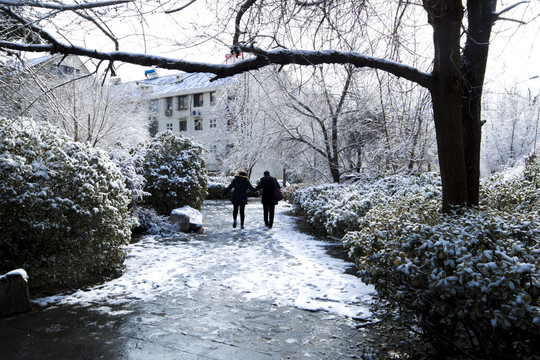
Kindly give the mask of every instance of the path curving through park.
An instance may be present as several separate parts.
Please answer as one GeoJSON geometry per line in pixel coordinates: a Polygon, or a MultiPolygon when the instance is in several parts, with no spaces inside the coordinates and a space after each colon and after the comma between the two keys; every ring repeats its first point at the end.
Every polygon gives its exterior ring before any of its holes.
{"type": "Polygon", "coordinates": [[[8,359],[300,359],[339,359],[360,357],[364,332],[356,328],[358,319],[370,320],[369,303],[374,290],[347,271],[353,264],[329,255],[327,249],[336,245],[317,240],[299,231],[288,205],[278,205],[274,229],[266,229],[262,220],[262,205],[251,198],[246,210],[246,229],[232,229],[231,203],[224,201],[206,201],[203,207],[205,233],[174,237],[145,237],[129,247],[130,252],[126,262],[127,270],[122,277],[84,291],[38,299],[32,313],[0,320],[0,343],[8,359]]]}

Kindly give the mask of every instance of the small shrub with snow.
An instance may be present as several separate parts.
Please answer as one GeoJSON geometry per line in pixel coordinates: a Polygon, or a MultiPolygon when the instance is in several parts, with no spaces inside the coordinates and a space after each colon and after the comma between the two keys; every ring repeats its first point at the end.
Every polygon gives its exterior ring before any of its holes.
{"type": "Polygon", "coordinates": [[[149,195],[151,195],[143,190],[146,185],[146,181],[143,174],[143,169],[144,159],[143,152],[136,148],[130,148],[120,143],[116,143],[109,151],[109,156],[121,172],[124,178],[126,187],[131,193],[131,197],[132,207],[143,202],[144,197],[149,195]]]}
{"type": "Polygon", "coordinates": [[[180,237],[184,237],[185,235],[177,224],[168,220],[168,216],[159,215],[153,209],[143,208],[138,208],[139,227],[139,231],[145,235],[174,236],[177,238],[180,237]]]}
{"type": "Polygon", "coordinates": [[[361,231],[348,233],[344,238],[345,245],[349,246],[363,280],[375,286],[381,299],[395,309],[400,309],[402,322],[419,325],[437,348],[448,356],[456,355],[458,347],[469,356],[481,358],[527,358],[535,354],[536,345],[534,341],[540,336],[540,257],[538,217],[529,213],[524,215],[493,211],[468,210],[461,214],[443,214],[439,212],[440,200],[430,199],[419,193],[406,193],[387,204],[380,204],[370,210],[362,220],[361,231]]]}
{"type": "Polygon", "coordinates": [[[173,209],[188,205],[199,210],[206,196],[208,179],[205,160],[203,154],[203,148],[199,145],[179,134],[168,132],[158,134],[144,146],[144,176],[146,180],[145,191],[151,194],[146,200],[147,204],[154,208],[160,214],[168,216],[173,209]]]}
{"type": "Polygon", "coordinates": [[[495,209],[508,212],[521,212],[519,213],[533,212],[537,213],[540,209],[540,165],[535,162],[529,162],[524,168],[520,168],[497,174],[483,181],[481,189],[481,199],[484,206],[495,209]]]}
{"type": "Polygon", "coordinates": [[[221,199],[223,191],[228,187],[232,180],[232,178],[228,177],[212,176],[208,178],[207,193],[206,199],[221,199]]]}
{"type": "Polygon", "coordinates": [[[440,178],[432,174],[423,174],[418,176],[403,176],[399,175],[389,176],[379,176],[373,177],[363,176],[352,182],[341,184],[328,184],[301,188],[294,192],[292,196],[296,211],[301,214],[315,227],[333,236],[342,236],[349,231],[360,230],[361,218],[374,206],[379,203],[386,204],[394,197],[412,191],[416,191],[428,197],[436,197],[441,195],[440,178]]]}
{"type": "Polygon", "coordinates": [[[4,271],[23,267],[29,274],[31,287],[51,291],[61,288],[70,288],[110,276],[118,274],[125,257],[124,245],[129,242],[132,228],[135,222],[128,208],[130,201],[129,193],[125,187],[123,177],[104,151],[71,141],[58,130],[47,124],[38,124],[31,121],[14,121],[0,119],[0,217],[2,233],[0,239],[0,266],[4,271]]]}

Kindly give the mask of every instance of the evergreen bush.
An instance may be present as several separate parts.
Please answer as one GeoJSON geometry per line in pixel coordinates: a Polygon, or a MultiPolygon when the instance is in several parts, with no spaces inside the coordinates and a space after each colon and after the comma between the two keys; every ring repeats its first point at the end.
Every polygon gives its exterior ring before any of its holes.
{"type": "Polygon", "coordinates": [[[157,134],[154,138],[147,142],[144,148],[144,176],[146,180],[145,190],[152,195],[146,199],[146,203],[156,210],[160,215],[169,215],[172,210],[187,205],[200,210],[207,193],[207,186],[208,178],[202,146],[180,135],[169,132],[157,134]]]}
{"type": "Polygon", "coordinates": [[[207,188],[207,194],[206,199],[222,199],[222,194],[227,187],[228,187],[232,180],[233,179],[229,177],[225,177],[213,176],[209,178],[207,188]]]}
{"type": "Polygon", "coordinates": [[[533,359],[540,351],[535,339],[540,336],[540,255],[538,209],[540,166],[531,163],[524,171],[496,176],[484,182],[482,187],[483,201],[481,209],[469,209],[453,214],[440,213],[441,189],[438,177],[428,174],[417,176],[393,176],[356,179],[355,183],[323,185],[299,189],[293,196],[295,206],[313,224],[331,234],[346,233],[343,240],[356,264],[363,281],[375,285],[378,295],[374,310],[383,316],[398,314],[399,320],[413,331],[420,330],[441,353],[443,358],[533,359]]]}
{"type": "Polygon", "coordinates": [[[123,246],[129,242],[131,227],[136,223],[129,211],[129,194],[126,190],[122,176],[104,151],[92,148],[85,144],[72,142],[57,129],[47,124],[38,124],[31,121],[12,121],[0,118],[0,219],[2,231],[0,235],[0,266],[3,271],[19,268],[25,268],[30,277],[30,287],[41,290],[54,291],[61,288],[71,288],[116,275],[120,272],[125,255],[123,246]]]}
{"type": "Polygon", "coordinates": [[[147,184],[143,174],[143,168],[144,160],[143,151],[140,151],[140,146],[131,147],[118,143],[109,149],[109,156],[121,172],[124,178],[126,187],[131,192],[131,207],[133,208],[142,203],[145,196],[151,195],[143,190],[147,184]]]}
{"type": "Polygon", "coordinates": [[[375,285],[379,295],[391,308],[400,310],[401,321],[410,325],[418,325],[439,351],[450,357],[468,356],[495,359],[516,359],[539,355],[535,340],[540,334],[540,249],[538,241],[539,231],[537,216],[532,214],[521,215],[502,212],[471,209],[459,214],[442,214],[439,210],[440,200],[425,198],[422,194],[408,193],[386,205],[377,205],[363,218],[360,231],[348,233],[343,239],[356,262],[360,275],[365,282],[375,285]]]}

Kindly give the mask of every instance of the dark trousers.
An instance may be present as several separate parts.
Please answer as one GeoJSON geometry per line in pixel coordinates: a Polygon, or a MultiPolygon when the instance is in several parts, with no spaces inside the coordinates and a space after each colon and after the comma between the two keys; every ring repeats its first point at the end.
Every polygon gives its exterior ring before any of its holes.
{"type": "Polygon", "coordinates": [[[270,227],[270,229],[273,225],[274,218],[275,206],[274,204],[267,204],[263,203],[264,221],[266,226],[270,227]]]}
{"type": "Polygon", "coordinates": [[[247,204],[241,204],[233,203],[233,219],[236,223],[238,212],[239,210],[240,212],[240,217],[241,225],[244,225],[245,213],[245,205],[247,204]]]}

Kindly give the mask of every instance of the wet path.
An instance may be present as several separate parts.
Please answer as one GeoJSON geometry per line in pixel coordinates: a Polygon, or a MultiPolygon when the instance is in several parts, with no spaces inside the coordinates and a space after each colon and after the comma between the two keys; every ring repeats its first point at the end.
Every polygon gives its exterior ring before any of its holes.
{"type": "Polygon", "coordinates": [[[246,230],[232,229],[231,205],[224,201],[207,201],[203,208],[205,233],[179,237],[163,238],[147,237],[132,246],[126,264],[127,270],[124,276],[95,288],[70,295],[40,299],[40,305],[29,314],[0,320],[1,358],[12,359],[331,359],[360,358],[363,335],[350,317],[368,318],[367,304],[372,290],[344,271],[351,265],[326,255],[323,244],[296,230],[294,220],[285,214],[287,209],[282,207],[277,211],[275,229],[265,230],[262,220],[262,208],[254,199],[246,209],[246,230]]]}

